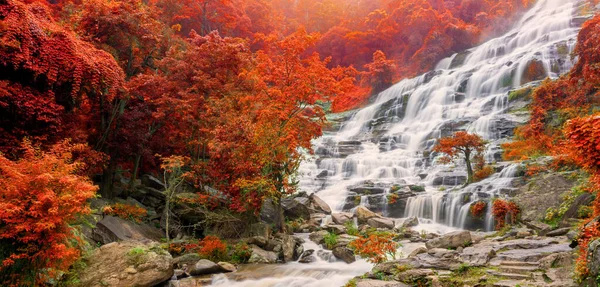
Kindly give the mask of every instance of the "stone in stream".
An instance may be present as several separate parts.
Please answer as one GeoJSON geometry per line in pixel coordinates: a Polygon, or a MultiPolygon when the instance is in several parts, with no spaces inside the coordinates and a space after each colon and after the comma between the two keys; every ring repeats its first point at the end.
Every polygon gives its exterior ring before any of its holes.
{"type": "Polygon", "coordinates": [[[332,211],[329,205],[323,200],[315,194],[311,194],[309,197],[311,210],[315,210],[318,213],[324,213],[328,215],[329,215],[333,212],[332,211]]]}
{"type": "Polygon", "coordinates": [[[411,217],[407,218],[395,219],[395,228],[399,230],[411,227],[413,227],[419,224],[418,218],[416,217],[411,217]]]}
{"type": "Polygon", "coordinates": [[[298,197],[286,198],[281,200],[281,205],[284,211],[285,217],[291,220],[300,219],[309,220],[311,212],[309,211],[310,199],[307,197],[296,196],[298,197]]]}
{"type": "Polygon", "coordinates": [[[346,247],[335,247],[332,252],[335,257],[342,260],[346,263],[352,263],[356,261],[355,255],[354,254],[352,250],[346,247]]]}
{"type": "Polygon", "coordinates": [[[314,255],[314,251],[313,249],[309,249],[309,250],[304,251],[300,257],[299,262],[302,263],[311,263],[316,261],[317,260],[315,256],[314,255]]]}
{"type": "Polygon", "coordinates": [[[321,230],[319,231],[313,232],[309,235],[309,239],[314,242],[318,244],[322,244],[324,241],[325,235],[326,237],[329,233],[329,232],[325,230],[321,230]]]}
{"type": "Polygon", "coordinates": [[[232,271],[227,271],[221,266],[209,260],[203,259],[201,259],[193,265],[191,269],[189,271],[190,275],[194,276],[198,276],[211,274],[227,272],[231,272],[232,271]]]}

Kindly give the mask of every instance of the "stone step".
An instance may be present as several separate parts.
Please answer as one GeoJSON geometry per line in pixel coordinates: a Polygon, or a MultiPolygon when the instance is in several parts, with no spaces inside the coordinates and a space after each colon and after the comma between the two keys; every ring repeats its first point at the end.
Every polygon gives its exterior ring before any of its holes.
{"type": "Polygon", "coordinates": [[[530,279],[533,277],[530,275],[519,274],[513,273],[509,273],[499,272],[492,270],[487,270],[487,273],[494,276],[499,277],[516,280],[523,280],[530,279]]]}
{"type": "Polygon", "coordinates": [[[500,261],[499,266],[533,266],[537,267],[539,266],[539,262],[533,262],[515,261],[500,261]]]}
{"type": "Polygon", "coordinates": [[[523,286],[522,281],[512,280],[502,280],[497,282],[492,286],[497,287],[510,287],[519,286],[523,286]]]}
{"type": "Polygon", "coordinates": [[[512,265],[505,266],[501,266],[503,265],[499,266],[499,270],[504,273],[511,273],[529,275],[539,269],[539,267],[535,266],[510,266],[512,265]]]}

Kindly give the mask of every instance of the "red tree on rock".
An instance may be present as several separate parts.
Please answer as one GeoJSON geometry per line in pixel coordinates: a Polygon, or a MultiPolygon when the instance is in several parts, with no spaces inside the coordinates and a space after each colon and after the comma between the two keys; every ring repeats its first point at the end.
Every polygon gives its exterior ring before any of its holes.
{"type": "Polygon", "coordinates": [[[451,162],[463,158],[466,164],[468,177],[466,184],[471,184],[474,180],[473,161],[480,158],[485,148],[486,143],[480,136],[462,131],[455,133],[453,136],[440,139],[438,143],[434,148],[433,151],[445,154],[441,159],[442,162],[451,162]]]}

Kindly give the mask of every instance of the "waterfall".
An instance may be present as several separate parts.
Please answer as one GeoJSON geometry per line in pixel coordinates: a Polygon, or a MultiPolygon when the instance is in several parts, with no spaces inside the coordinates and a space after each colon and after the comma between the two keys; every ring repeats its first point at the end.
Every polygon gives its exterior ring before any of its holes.
{"type": "Polygon", "coordinates": [[[429,221],[450,227],[493,230],[493,221],[488,203],[488,211],[484,218],[476,219],[469,216],[469,207],[472,202],[500,197],[511,197],[519,165],[499,164],[503,169],[487,179],[460,189],[467,176],[464,167],[438,164],[435,155],[430,152],[437,138],[450,135],[459,129],[479,134],[490,143],[485,157],[488,162],[501,161],[499,145],[512,135],[513,128],[528,121],[526,113],[510,113],[509,92],[525,86],[534,86],[546,77],[556,78],[570,70],[574,63],[570,55],[574,48],[582,17],[578,14],[583,3],[577,0],[539,0],[506,34],[488,41],[479,46],[454,55],[441,61],[434,70],[412,79],[405,79],[377,95],[373,103],[359,110],[336,116],[345,118],[339,130],[329,133],[314,141],[315,155],[307,159],[300,168],[300,189],[311,193],[315,192],[336,210],[350,210],[359,205],[366,205],[373,210],[391,217],[417,216],[422,222],[429,221]],[[397,203],[389,203],[387,199],[392,193],[398,195],[397,203]]]}

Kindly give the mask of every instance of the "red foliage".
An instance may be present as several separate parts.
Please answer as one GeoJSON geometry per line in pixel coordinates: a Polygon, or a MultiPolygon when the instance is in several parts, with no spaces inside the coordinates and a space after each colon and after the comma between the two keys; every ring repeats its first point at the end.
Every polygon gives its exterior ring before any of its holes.
{"type": "Polygon", "coordinates": [[[467,182],[471,184],[474,180],[473,168],[472,163],[475,159],[477,165],[482,167],[478,170],[484,171],[478,176],[484,176],[482,175],[491,171],[487,170],[483,170],[484,164],[482,154],[485,148],[486,143],[481,137],[475,134],[470,134],[463,131],[458,131],[453,136],[440,139],[438,143],[433,149],[433,151],[445,154],[440,161],[443,162],[448,163],[463,157],[467,166],[468,178],[467,182]]]}
{"type": "Polygon", "coordinates": [[[367,237],[361,236],[349,244],[349,247],[353,249],[356,254],[367,259],[367,261],[374,263],[381,263],[389,260],[389,257],[394,258],[396,254],[399,244],[393,240],[393,235],[388,233],[373,233],[367,237]]]}
{"type": "Polygon", "coordinates": [[[215,261],[223,260],[227,253],[227,247],[225,243],[221,241],[218,237],[210,235],[204,238],[197,243],[190,243],[185,246],[186,251],[191,251],[196,252],[203,258],[215,261]]]}
{"type": "Polygon", "coordinates": [[[502,199],[495,199],[492,204],[492,213],[496,222],[496,230],[502,229],[506,224],[506,219],[510,220],[510,224],[514,224],[516,221],[520,213],[520,209],[517,204],[511,201],[507,201],[502,199]]]}
{"type": "Polygon", "coordinates": [[[487,203],[483,201],[477,201],[470,206],[470,212],[473,217],[478,218],[482,218],[487,208],[487,203]]]}
{"type": "Polygon", "coordinates": [[[103,211],[105,214],[112,215],[125,219],[129,219],[139,223],[143,220],[143,218],[147,216],[147,210],[141,207],[134,205],[118,203],[110,206],[103,207],[103,211]]]}
{"type": "Polygon", "coordinates": [[[75,243],[78,239],[69,225],[80,215],[90,213],[86,201],[94,196],[97,188],[85,177],[77,175],[83,166],[82,162],[74,161],[70,151],[76,146],[66,142],[56,145],[47,153],[35,148],[26,141],[22,146],[23,158],[12,162],[0,153],[0,240],[3,261],[0,270],[0,283],[5,286],[39,286],[68,268],[79,257],[80,253],[75,243]]]}

